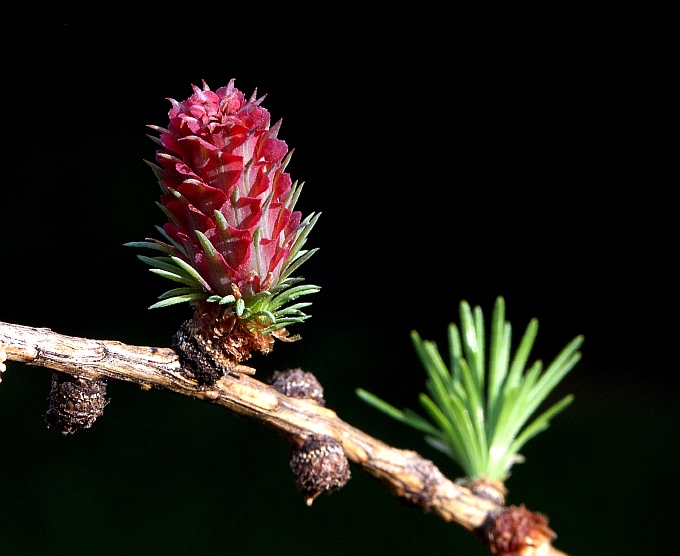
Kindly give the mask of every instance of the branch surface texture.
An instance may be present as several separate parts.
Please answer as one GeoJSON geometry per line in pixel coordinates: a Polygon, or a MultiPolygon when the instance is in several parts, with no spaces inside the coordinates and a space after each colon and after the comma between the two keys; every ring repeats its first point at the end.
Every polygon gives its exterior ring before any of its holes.
{"type": "Polygon", "coordinates": [[[547,526],[546,519],[521,507],[505,507],[447,479],[433,463],[413,451],[394,448],[341,420],[336,413],[312,400],[288,397],[271,386],[243,373],[231,373],[222,377],[213,386],[204,386],[184,374],[179,356],[173,349],[130,345],[115,341],[103,341],[62,335],[45,328],[36,328],[0,322],[0,372],[5,371],[4,360],[16,361],[93,381],[104,378],[134,383],[143,389],[160,388],[218,405],[240,415],[251,418],[279,432],[293,443],[303,444],[307,439],[317,436],[330,437],[339,443],[347,458],[369,475],[379,480],[388,490],[408,503],[435,514],[448,522],[455,522],[477,536],[492,554],[519,555],[567,555],[551,546],[555,535],[547,526]]]}

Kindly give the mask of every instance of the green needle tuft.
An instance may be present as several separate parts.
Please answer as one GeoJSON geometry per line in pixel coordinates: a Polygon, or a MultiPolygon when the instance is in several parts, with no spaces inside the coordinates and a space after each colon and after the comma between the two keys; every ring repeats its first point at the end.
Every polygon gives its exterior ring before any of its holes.
{"type": "Polygon", "coordinates": [[[448,455],[460,466],[468,479],[486,479],[503,482],[509,475],[512,465],[522,460],[519,450],[534,436],[548,427],[550,420],[572,402],[574,396],[568,395],[550,406],[531,421],[532,417],[558,384],[580,359],[579,349],[583,342],[583,336],[576,336],[543,372],[541,361],[525,367],[539,327],[535,318],[531,320],[513,357],[511,351],[511,324],[505,321],[505,305],[503,297],[497,297],[492,315],[488,351],[482,311],[478,306],[473,311],[465,301],[460,303],[460,329],[455,323],[449,324],[449,368],[444,362],[435,343],[423,339],[413,330],[411,337],[415,350],[427,374],[426,393],[421,393],[419,399],[430,420],[410,410],[400,410],[365,390],[358,389],[357,394],[361,399],[393,418],[426,434],[426,439],[432,446],[448,455]]]}

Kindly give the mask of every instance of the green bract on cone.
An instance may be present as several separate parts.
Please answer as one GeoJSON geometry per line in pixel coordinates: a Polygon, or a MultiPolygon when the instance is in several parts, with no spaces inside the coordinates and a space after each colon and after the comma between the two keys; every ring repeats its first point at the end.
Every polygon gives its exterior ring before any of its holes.
{"type": "Polygon", "coordinates": [[[231,80],[227,86],[212,92],[205,83],[183,102],[172,100],[168,127],[148,126],[159,133],[159,137],[152,137],[161,147],[152,166],[163,189],[159,205],[169,220],[159,231],[164,238],[126,244],[160,251],[159,257],[138,257],[151,266],[151,271],[180,284],[161,295],[151,309],[187,301],[199,307],[205,303],[230,310],[230,314],[249,329],[267,334],[308,318],[302,309],[310,303],[290,303],[300,296],[318,291],[318,286],[301,284],[302,278],[293,277],[293,273],[317,250],[301,249],[319,214],[311,214],[304,219],[299,211],[294,210],[302,185],[292,181],[285,169],[291,155],[285,142],[277,138],[281,121],[270,127],[270,113],[260,105],[264,97],[257,98],[254,92],[248,101],[231,80]]]}

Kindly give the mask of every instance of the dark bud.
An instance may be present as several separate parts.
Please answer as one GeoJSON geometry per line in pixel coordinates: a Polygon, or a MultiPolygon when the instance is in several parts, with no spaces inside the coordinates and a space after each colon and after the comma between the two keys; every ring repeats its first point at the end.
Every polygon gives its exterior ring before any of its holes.
{"type": "Polygon", "coordinates": [[[173,337],[172,342],[172,347],[178,354],[184,370],[191,378],[195,378],[201,385],[212,385],[222,376],[226,374],[216,362],[209,348],[202,339],[194,334],[195,328],[191,320],[184,322],[180,328],[173,337]]]}
{"type": "Polygon", "coordinates": [[[265,334],[260,330],[253,330],[234,312],[233,308],[206,301],[197,302],[192,318],[184,322],[173,338],[172,347],[178,354],[184,373],[201,384],[211,386],[223,376],[238,376],[242,374],[254,374],[256,370],[243,364],[255,350],[265,354],[271,351],[275,338],[286,339],[286,332],[282,329],[275,334],[265,334]]]}
{"type": "Polygon", "coordinates": [[[50,406],[44,418],[48,427],[57,429],[65,435],[73,433],[80,429],[91,427],[99,416],[103,414],[104,407],[109,403],[106,397],[106,383],[105,379],[90,380],[56,372],[52,374],[51,394],[49,398],[50,406]]]}
{"type": "Polygon", "coordinates": [[[332,492],[344,486],[350,478],[349,462],[343,450],[341,443],[331,437],[323,435],[315,435],[301,446],[295,447],[291,450],[290,465],[296,477],[296,487],[299,493],[305,498],[307,505],[311,506],[315,498],[323,492],[332,492]]]}
{"type": "Polygon", "coordinates": [[[491,553],[503,556],[512,556],[530,551],[537,554],[543,553],[542,547],[549,546],[550,542],[556,537],[555,533],[549,528],[547,518],[541,514],[531,512],[522,505],[518,507],[512,506],[504,509],[494,517],[490,517],[483,529],[483,540],[491,553]]]}
{"type": "Polygon", "coordinates": [[[266,382],[274,387],[277,391],[289,397],[297,398],[310,399],[322,406],[325,405],[322,386],[312,373],[306,372],[299,368],[282,371],[275,371],[271,377],[266,382]]]}

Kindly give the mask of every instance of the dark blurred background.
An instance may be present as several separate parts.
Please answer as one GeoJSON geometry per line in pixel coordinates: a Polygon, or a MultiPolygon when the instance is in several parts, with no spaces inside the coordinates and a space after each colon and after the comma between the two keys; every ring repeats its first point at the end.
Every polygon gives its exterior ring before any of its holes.
{"type": "MultiPolygon", "coordinates": [[[[147,164],[155,152],[146,124],[166,125],[170,97],[183,101],[203,79],[215,90],[231,80],[248,96],[256,87],[274,121],[284,118],[279,137],[296,150],[288,171],[306,184],[297,208],[323,213],[307,244],[320,249],[300,273],[323,289],[312,297],[311,320],[290,329],[303,339],[251,360],[261,378],[278,369],[298,366],[315,373],[325,389],[327,403],[342,419],[395,446],[417,450],[453,479],[461,471],[413,432],[363,404],[353,392],[363,387],[399,407],[417,408],[425,377],[408,340],[411,329],[445,347],[445,333],[463,299],[490,314],[496,297],[502,294],[517,338],[533,316],[541,323],[533,355],[548,362],[577,334],[584,334],[583,358],[550,399],[574,392],[576,401],[523,450],[527,462],[512,469],[508,502],[546,513],[558,535],[556,546],[572,555],[663,554],[677,523],[678,426],[675,300],[677,246],[675,196],[679,174],[677,32],[670,32],[664,16],[568,14],[444,14],[423,6],[374,14],[345,4],[304,11],[198,6],[162,18],[109,12],[95,18],[61,15],[42,25],[28,17],[4,21],[2,86],[3,188],[0,204],[0,320],[72,335],[167,347],[189,308],[146,309],[167,286],[121,244],[151,236],[164,217],[155,205],[160,190],[147,164]]],[[[286,442],[270,430],[210,405],[160,391],[142,392],[129,384],[109,384],[111,403],[93,428],[65,438],[43,425],[51,374],[10,361],[0,388],[0,554],[235,554],[252,555],[485,554],[475,539],[461,528],[405,505],[355,467],[347,487],[307,507],[295,491],[286,442]]]]}

